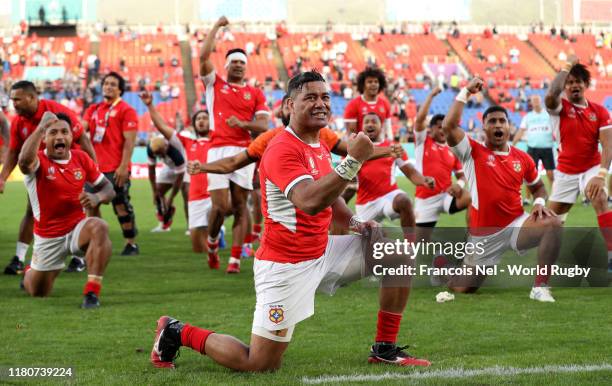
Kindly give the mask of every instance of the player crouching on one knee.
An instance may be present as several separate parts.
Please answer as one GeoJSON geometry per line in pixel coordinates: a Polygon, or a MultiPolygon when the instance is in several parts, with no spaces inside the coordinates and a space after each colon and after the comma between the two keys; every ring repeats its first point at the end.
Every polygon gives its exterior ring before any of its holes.
{"type": "Polygon", "coordinates": [[[50,294],[55,279],[65,267],[64,259],[71,254],[85,256],[87,260],[88,280],[84,288],[84,299],[81,308],[94,308],[99,306],[99,296],[103,274],[111,255],[112,247],[106,222],[101,219],[85,216],[84,209],[91,209],[102,203],[109,203],[115,195],[112,185],[100,172],[92,159],[81,150],[70,149],[73,137],[69,119],[61,114],[55,115],[47,111],[36,130],[26,141],[19,156],[18,166],[25,176],[24,180],[33,209],[34,219],[34,244],[31,267],[26,273],[24,279],[24,288],[31,296],[44,297],[50,294]],[[98,193],[85,193],[83,189],[86,182],[92,185],[98,193]],[[46,146],[44,150],[38,151],[42,140],[46,146]]]}
{"type": "MultiPolygon", "coordinates": [[[[359,183],[356,202],[356,213],[359,218],[364,221],[374,220],[379,221],[386,217],[390,219],[400,218],[401,227],[408,238],[414,240],[415,217],[411,200],[406,193],[399,189],[395,179],[395,166],[399,167],[402,172],[417,186],[427,186],[432,189],[435,184],[434,178],[422,176],[408,161],[404,152],[400,158],[386,157],[368,161],[364,163],[359,171],[357,179],[359,183]]],[[[379,116],[375,113],[368,113],[363,118],[363,130],[375,146],[381,147],[391,146],[390,140],[381,140],[382,132],[382,124],[379,116]]]]}
{"type": "MultiPolygon", "coordinates": [[[[546,267],[546,272],[542,269],[535,279],[529,298],[540,301],[555,302],[547,285],[550,274],[550,269],[557,259],[561,241],[561,221],[554,212],[545,207],[546,188],[540,179],[533,159],[524,152],[508,144],[509,136],[509,126],[508,115],[504,108],[499,106],[491,106],[483,113],[483,124],[486,137],[484,143],[480,143],[468,137],[459,125],[464,106],[470,94],[475,94],[482,89],[483,81],[476,77],[458,95],[443,123],[449,146],[463,164],[472,199],[469,214],[469,241],[475,243],[483,243],[484,252],[466,256],[463,263],[467,266],[490,266],[497,265],[505,251],[512,249],[521,255],[531,248],[538,247],[538,267],[546,267]],[[535,199],[531,214],[524,213],[520,192],[524,181],[535,199]]],[[[449,283],[449,287],[458,292],[473,292],[479,288],[487,276],[478,274],[472,275],[454,276],[449,283]]]]}

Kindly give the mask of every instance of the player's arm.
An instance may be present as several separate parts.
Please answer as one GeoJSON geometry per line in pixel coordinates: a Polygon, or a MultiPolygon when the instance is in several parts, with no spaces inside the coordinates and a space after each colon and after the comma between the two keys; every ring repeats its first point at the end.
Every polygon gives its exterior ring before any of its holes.
{"type": "Polygon", "coordinates": [[[156,183],[156,157],[153,153],[149,144],[146,148],[147,153],[148,163],[148,178],[152,191],[154,204],[156,199],[157,194],[156,183]]]}
{"type": "Polygon", "coordinates": [[[180,192],[184,177],[184,171],[182,172],[177,174],[177,176],[174,182],[173,183],[172,187],[167,203],[167,208],[170,208],[178,192],[180,192]]]}
{"type": "Polygon", "coordinates": [[[227,119],[227,124],[231,127],[237,127],[248,130],[254,133],[260,133],[264,132],[268,130],[269,117],[269,113],[260,113],[255,115],[255,119],[251,121],[243,121],[233,116],[227,119]]]}
{"type": "Polygon", "coordinates": [[[545,217],[550,216],[556,217],[557,214],[545,206],[545,202],[547,195],[546,187],[541,179],[538,179],[535,183],[527,185],[527,187],[534,199],[533,207],[530,215],[536,219],[545,217]]]}
{"type": "Polygon", "coordinates": [[[430,188],[428,189],[433,189],[435,186],[435,181],[432,177],[424,176],[415,168],[408,162],[405,162],[400,168],[403,174],[416,186],[424,186],[430,188]]]}
{"type": "Polygon", "coordinates": [[[129,166],[136,140],[138,123],[138,119],[135,110],[127,110],[123,118],[123,122],[122,133],[124,138],[124,142],[122,150],[122,157],[121,162],[115,173],[115,183],[118,187],[122,187],[129,179],[129,166]]]}
{"type": "Polygon", "coordinates": [[[93,188],[95,193],[82,192],[79,197],[79,200],[82,206],[86,209],[91,210],[97,207],[101,204],[106,204],[110,202],[114,199],[116,194],[113,186],[111,182],[103,175],[101,175],[101,179],[93,188]]]}
{"type": "Polygon", "coordinates": [[[345,126],[346,132],[348,135],[352,134],[357,133],[357,122],[355,121],[346,121],[345,119],[345,126]]]}
{"type": "Polygon", "coordinates": [[[418,132],[422,131],[426,129],[425,121],[431,106],[433,99],[442,91],[440,87],[435,87],[427,96],[425,100],[418,110],[415,120],[415,131],[418,132]]]}
{"type": "Polygon", "coordinates": [[[144,91],[139,94],[141,101],[145,104],[148,109],[152,121],[154,125],[161,134],[169,141],[175,131],[169,126],[167,124],[161,115],[157,110],[153,104],[153,97],[148,91],[144,91]]]}
{"type": "Polygon", "coordinates": [[[168,147],[168,157],[170,157],[176,166],[175,172],[177,173],[177,177],[174,182],[167,202],[167,206],[169,209],[171,205],[179,190],[180,192],[183,181],[186,165],[186,160],[181,151],[173,146],[168,147]]]}
{"type": "Polygon", "coordinates": [[[475,94],[482,90],[483,84],[482,79],[476,77],[471,80],[467,86],[460,91],[443,121],[442,126],[447,136],[447,142],[449,146],[454,147],[462,141],[465,136],[464,130],[460,127],[460,122],[464,107],[470,95],[475,94]]]}
{"type": "Polygon", "coordinates": [[[207,173],[218,174],[227,174],[257,161],[249,156],[246,150],[230,157],[226,157],[210,163],[201,164],[198,160],[189,162],[187,168],[189,174],[207,173]]]}
{"type": "MultiPolygon", "coordinates": [[[[402,152],[401,144],[394,144],[390,146],[375,146],[372,154],[368,160],[371,160],[388,157],[393,157],[397,158],[401,156],[402,152]]],[[[332,149],[331,148],[331,152],[344,158],[347,154],[347,142],[340,139],[332,149]]]]}
{"type": "Polygon", "coordinates": [[[512,142],[512,146],[516,146],[516,145],[522,138],[526,130],[525,128],[520,128],[519,130],[514,137],[513,141],[512,142]]]}
{"type": "Polygon", "coordinates": [[[315,215],[334,203],[348,184],[356,175],[360,168],[362,163],[368,159],[373,150],[373,145],[369,138],[363,133],[360,133],[349,140],[348,149],[349,147],[348,155],[335,169],[335,171],[328,174],[316,181],[309,178],[299,182],[288,192],[287,197],[296,207],[310,215],[315,215]]]}
{"type": "Polygon", "coordinates": [[[18,160],[18,165],[21,172],[25,175],[31,174],[37,168],[39,161],[37,154],[45,134],[46,129],[58,119],[53,113],[47,111],[44,114],[36,130],[27,138],[22,147],[18,160]]]}
{"type": "Polygon", "coordinates": [[[217,21],[207,35],[204,42],[200,56],[200,76],[205,76],[211,73],[215,69],[210,58],[212,52],[214,48],[215,42],[215,38],[219,29],[229,24],[228,20],[225,16],[221,16],[217,21]]]}
{"type": "Polygon", "coordinates": [[[574,55],[570,55],[566,64],[559,72],[553,80],[549,89],[545,97],[545,105],[549,111],[549,113],[555,113],[561,103],[561,95],[564,89],[565,83],[570,70],[572,66],[578,62],[578,58],[574,55]]]}

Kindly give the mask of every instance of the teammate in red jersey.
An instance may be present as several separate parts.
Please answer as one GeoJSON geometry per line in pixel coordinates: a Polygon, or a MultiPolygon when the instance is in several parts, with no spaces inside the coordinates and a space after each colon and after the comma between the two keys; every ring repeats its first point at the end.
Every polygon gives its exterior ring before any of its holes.
{"type": "Polygon", "coordinates": [[[384,136],[390,140],[394,138],[391,129],[391,109],[389,101],[381,94],[386,88],[387,81],[384,72],[377,68],[367,68],[357,76],[357,87],[360,95],[349,102],[345,108],[344,119],[347,134],[356,133],[362,130],[363,126],[363,120],[366,114],[371,113],[377,114],[383,124],[383,128],[384,136]]]}
{"type": "Polygon", "coordinates": [[[84,208],[90,209],[102,202],[110,202],[115,195],[111,184],[98,169],[93,160],[84,152],[70,148],[73,138],[70,118],[60,113],[57,116],[49,112],[45,112],[37,129],[26,139],[19,157],[18,164],[21,171],[25,176],[25,183],[34,214],[34,243],[31,267],[26,273],[23,282],[25,290],[32,296],[46,296],[50,294],[54,281],[64,267],[64,259],[69,254],[85,254],[87,261],[88,279],[84,288],[82,308],[98,308],[102,278],[112,252],[112,248],[107,225],[102,219],[85,217],[84,208]],[[86,193],[82,190],[86,182],[92,184],[98,193],[86,193]],[[39,150],[44,138],[45,150],[39,150]]]}
{"type": "MultiPolygon", "coordinates": [[[[83,134],[83,129],[76,114],[68,108],[54,101],[39,99],[36,89],[33,83],[23,80],[12,84],[10,96],[17,114],[11,123],[9,149],[5,159],[5,163],[0,176],[0,193],[3,193],[5,182],[17,164],[19,153],[26,139],[35,131],[41,120],[44,112],[61,113],[66,114],[72,122],[72,126],[74,141],[96,161],[96,156],[89,138],[83,134]]],[[[4,273],[14,275],[22,272],[25,265],[25,257],[33,236],[32,232],[33,222],[32,208],[28,202],[25,214],[21,221],[15,255],[5,269],[4,273]]],[[[72,259],[71,266],[75,263],[80,264],[79,259],[72,259]]]]}
{"type": "MultiPolygon", "coordinates": [[[[232,49],[227,52],[225,68],[227,72],[227,80],[222,78],[213,66],[210,56],[213,50],[216,35],[219,29],[229,24],[227,18],[221,17],[215,24],[205,39],[200,58],[200,76],[206,88],[206,100],[210,115],[211,143],[207,161],[211,162],[243,152],[251,140],[250,133],[260,133],[267,130],[270,113],[266,105],[264,93],[259,89],[245,84],[247,57],[243,49],[232,49]]],[[[222,175],[212,174],[208,176],[209,182],[208,189],[211,195],[212,207],[209,217],[209,253],[212,259],[217,258],[219,235],[225,216],[233,213],[234,221],[232,232],[232,242],[231,255],[226,273],[240,273],[240,259],[243,241],[247,233],[247,200],[248,192],[253,189],[254,165],[248,165],[231,173],[222,175]]]]}
{"type": "MultiPolygon", "coordinates": [[[[360,133],[349,140],[349,155],[334,170],[331,165],[329,150],[319,139],[319,130],[327,124],[331,113],[329,89],[322,76],[315,72],[305,72],[291,79],[288,86],[289,106],[291,113],[290,126],[270,143],[261,162],[262,204],[265,220],[264,235],[254,263],[256,302],[250,347],[235,338],[182,323],[165,315],[159,319],[151,360],[156,367],[174,367],[174,360],[180,346],[187,346],[210,357],[223,366],[240,371],[270,371],[280,368],[283,355],[289,344],[295,325],[314,314],[314,299],[316,289],[332,292],[341,284],[356,280],[362,276],[361,267],[364,257],[361,235],[328,236],[328,228],[332,220],[361,231],[376,232],[375,222],[363,223],[358,221],[339,196],[347,184],[357,173],[361,165],[373,153],[373,146],[366,134],[360,133]]],[[[395,344],[403,311],[408,299],[409,287],[389,287],[381,287],[376,342],[372,348],[368,361],[372,363],[386,363],[403,366],[429,366],[428,361],[411,357],[395,344]]]]}
{"type": "MultiPolygon", "coordinates": [[[[378,115],[383,123],[383,130],[387,139],[392,140],[393,136],[391,126],[391,106],[387,99],[381,94],[386,88],[387,83],[385,75],[383,71],[377,68],[367,68],[357,76],[357,87],[360,95],[349,102],[345,108],[344,117],[345,126],[347,134],[361,132],[363,125],[363,119],[366,114],[372,112],[378,115]]],[[[342,195],[343,199],[348,203],[352,199],[358,188],[358,183],[354,180],[345,190],[342,195]]]]}
{"type": "MultiPolygon", "coordinates": [[[[85,130],[90,133],[98,159],[98,163],[101,171],[112,182],[115,189],[116,195],[112,202],[113,209],[121,226],[126,243],[121,255],[136,255],[140,252],[135,240],[137,233],[134,211],[129,199],[131,158],[138,128],[138,119],[136,111],[126,102],[121,99],[125,89],[125,81],[118,73],[110,72],[102,78],[102,90],[104,101],[90,106],[85,113],[83,119],[85,130]]],[[[100,217],[100,208],[94,208],[90,214],[100,217]]]]}
{"type": "Polygon", "coordinates": [[[585,98],[584,93],[589,86],[591,77],[587,67],[577,62],[577,57],[572,56],[566,67],[561,70],[554,80],[545,98],[545,103],[551,118],[559,143],[558,167],[555,171],[555,180],[549,200],[549,207],[564,220],[579,194],[583,193],[590,200],[597,215],[598,224],[608,248],[608,271],[612,273],[612,212],[608,207],[605,183],[612,156],[612,121],[606,108],[585,98]],[[600,143],[603,151],[600,155],[599,148],[600,143]],[[561,98],[564,91],[565,98],[561,98]]]}
{"type": "MultiPolygon", "coordinates": [[[[483,81],[475,77],[458,95],[442,125],[447,137],[447,141],[453,152],[463,164],[472,199],[469,214],[469,241],[483,244],[484,253],[473,252],[465,257],[464,264],[473,267],[477,265],[491,266],[499,263],[504,252],[511,249],[520,254],[538,245],[538,265],[547,269],[546,274],[542,271],[537,276],[529,297],[537,301],[555,302],[547,285],[551,266],[556,260],[560,247],[561,223],[556,214],[545,206],[546,189],[540,178],[532,158],[524,152],[508,144],[509,134],[509,124],[507,112],[502,106],[491,106],[483,113],[483,124],[486,137],[484,145],[468,137],[459,125],[464,106],[469,96],[482,90],[483,81]],[[529,216],[523,209],[520,191],[524,181],[535,198],[532,212],[529,216]]],[[[486,275],[475,275],[455,276],[448,285],[457,292],[473,292],[482,284],[486,275]]]]}
{"type": "MultiPolygon", "coordinates": [[[[195,113],[192,118],[192,124],[196,135],[195,139],[176,134],[175,130],[169,127],[152,103],[152,97],[148,92],[144,92],[139,95],[143,102],[148,108],[152,120],[155,126],[165,138],[169,140],[175,136],[181,143],[185,150],[187,160],[191,162],[205,163],[210,144],[209,137],[209,117],[207,111],[202,110],[195,113]]],[[[200,253],[207,251],[208,223],[208,216],[212,205],[208,191],[208,180],[206,174],[191,175],[188,200],[189,222],[189,228],[193,251],[200,253]]],[[[209,259],[208,264],[211,269],[219,269],[219,259],[213,260],[209,259]]]]}
{"type": "Polygon", "coordinates": [[[415,211],[417,230],[417,240],[429,241],[433,230],[441,213],[453,214],[467,208],[471,201],[470,194],[464,187],[466,183],[461,163],[451,151],[446,142],[446,135],[441,125],[445,115],[437,114],[430,119],[428,134],[425,122],[433,99],[441,92],[441,88],[434,88],[427,97],[418,112],[415,121],[415,147],[416,167],[422,174],[434,178],[436,183],[433,189],[423,186],[418,186],[415,193],[415,211]],[[453,171],[457,180],[454,184],[452,181],[452,175],[453,171]]]}
{"type": "MultiPolygon", "coordinates": [[[[394,219],[399,217],[401,226],[406,237],[410,241],[414,241],[415,233],[415,219],[412,204],[407,194],[398,188],[395,177],[395,166],[399,168],[410,181],[418,187],[423,186],[434,189],[435,181],[430,177],[425,177],[410,164],[404,151],[400,157],[386,157],[368,161],[363,164],[357,176],[359,184],[356,201],[356,214],[363,222],[372,220],[379,221],[385,218],[394,219]]],[[[374,113],[368,113],[363,118],[363,131],[378,148],[391,145],[389,140],[381,140],[382,134],[382,124],[379,116],[374,113]]]]}

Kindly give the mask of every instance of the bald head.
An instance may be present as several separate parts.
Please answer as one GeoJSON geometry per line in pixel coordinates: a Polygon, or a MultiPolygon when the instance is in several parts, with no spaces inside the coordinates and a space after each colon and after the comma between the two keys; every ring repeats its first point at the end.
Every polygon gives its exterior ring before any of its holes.
{"type": "Polygon", "coordinates": [[[162,156],[166,154],[167,148],[167,142],[165,138],[161,137],[155,137],[150,140],[150,144],[149,145],[153,153],[158,156],[162,156]]]}
{"type": "Polygon", "coordinates": [[[534,111],[540,113],[538,112],[542,111],[542,101],[540,95],[536,94],[533,94],[530,99],[532,107],[534,111]]]}

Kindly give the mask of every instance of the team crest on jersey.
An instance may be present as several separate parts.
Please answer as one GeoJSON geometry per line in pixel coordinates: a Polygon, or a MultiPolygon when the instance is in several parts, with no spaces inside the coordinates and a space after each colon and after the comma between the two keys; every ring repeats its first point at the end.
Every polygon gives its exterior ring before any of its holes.
{"type": "Polygon", "coordinates": [[[22,130],[22,133],[24,137],[27,136],[28,132],[27,128],[25,126],[22,130]]]}
{"type": "Polygon", "coordinates": [[[77,181],[79,181],[83,179],[83,175],[81,171],[81,170],[78,169],[74,171],[74,176],[77,181]]]}
{"type": "Polygon", "coordinates": [[[384,106],[380,106],[379,109],[379,111],[383,114],[385,113],[385,109],[384,106]]]}
{"type": "Polygon", "coordinates": [[[229,88],[231,88],[226,84],[221,88],[220,92],[226,94],[230,93],[229,92],[229,88]]]}
{"type": "Polygon", "coordinates": [[[596,122],[597,120],[596,114],[594,113],[590,113],[588,119],[593,122],[596,122]]]}
{"type": "Polygon", "coordinates": [[[48,175],[45,177],[50,180],[54,180],[55,178],[54,173],[55,175],[55,168],[54,166],[50,166],[47,171],[48,175]]]}
{"type": "Polygon", "coordinates": [[[247,100],[251,100],[252,97],[250,92],[245,92],[244,95],[244,99],[247,100]]]}
{"type": "Polygon", "coordinates": [[[487,163],[489,166],[494,167],[496,166],[495,161],[495,156],[493,154],[489,154],[488,158],[487,163]]]}
{"type": "Polygon", "coordinates": [[[568,113],[568,117],[574,119],[576,118],[576,111],[573,107],[569,109],[568,113]]]}
{"type": "Polygon", "coordinates": [[[514,160],[513,163],[513,167],[515,171],[515,172],[519,173],[521,170],[522,169],[520,161],[516,160],[514,160]]]}
{"type": "Polygon", "coordinates": [[[270,306],[269,315],[269,320],[276,324],[281,323],[284,319],[284,311],[282,307],[283,306],[270,306]]]}

